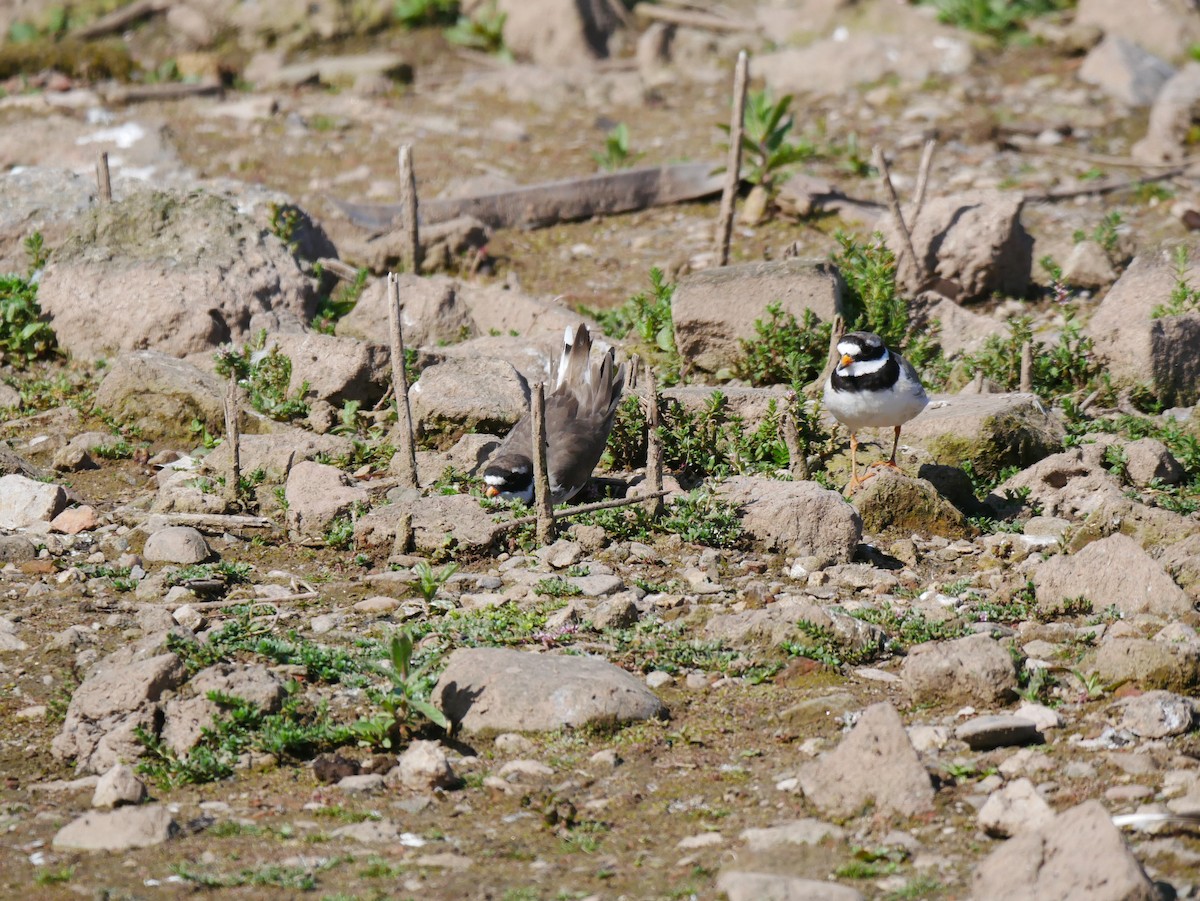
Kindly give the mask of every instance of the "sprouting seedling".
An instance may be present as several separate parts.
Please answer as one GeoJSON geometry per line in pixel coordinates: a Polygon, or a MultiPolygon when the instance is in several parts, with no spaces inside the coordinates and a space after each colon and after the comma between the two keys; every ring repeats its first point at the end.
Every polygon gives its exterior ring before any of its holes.
{"type": "Polygon", "coordinates": [[[413,571],[417,578],[416,587],[427,604],[431,602],[441,588],[458,569],[457,563],[449,563],[436,572],[426,562],[422,561],[415,566],[413,571]]]}
{"type": "Polygon", "coordinates": [[[387,663],[379,668],[392,682],[392,688],[383,701],[384,707],[394,715],[397,723],[406,723],[414,711],[443,729],[449,729],[449,722],[443,713],[429,701],[418,695],[418,688],[427,666],[412,668],[414,645],[410,634],[405,630],[392,635],[387,663]]]}

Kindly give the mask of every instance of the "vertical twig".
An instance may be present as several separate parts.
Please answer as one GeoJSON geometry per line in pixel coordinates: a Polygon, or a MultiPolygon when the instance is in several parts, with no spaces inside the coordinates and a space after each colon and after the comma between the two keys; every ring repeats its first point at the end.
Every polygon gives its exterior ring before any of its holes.
{"type": "Polygon", "coordinates": [[[539,382],[534,385],[531,400],[533,443],[533,453],[536,525],[536,539],[539,544],[544,546],[554,542],[555,527],[547,461],[544,385],[539,382]]]}
{"type": "Polygon", "coordinates": [[[395,273],[388,273],[387,285],[392,373],[396,402],[398,439],[397,464],[401,481],[406,487],[418,488],[412,419],[405,366],[398,281],[395,273]]]}
{"type": "Polygon", "coordinates": [[[918,171],[918,175],[912,205],[912,209],[909,226],[914,228],[922,210],[926,194],[934,154],[937,144],[936,139],[930,139],[925,143],[918,171]]]}
{"type": "Polygon", "coordinates": [[[982,394],[984,386],[984,373],[982,369],[976,369],[973,376],[971,393],[978,394],[982,394]]]}
{"type": "Polygon", "coordinates": [[[646,419],[647,437],[646,490],[650,495],[646,501],[646,510],[652,519],[656,519],[663,513],[663,500],[660,493],[663,487],[663,448],[660,430],[660,414],[656,380],[652,367],[648,363],[645,368],[647,411],[646,419]]]}
{"type": "Polygon", "coordinates": [[[111,203],[113,198],[111,184],[111,179],[108,156],[108,152],[100,152],[97,157],[96,168],[97,180],[100,198],[103,203],[111,203]]]}
{"type": "Polygon", "coordinates": [[[1024,393],[1032,393],[1032,349],[1031,342],[1027,341],[1022,345],[1021,352],[1020,375],[1019,390],[1024,393]]]}
{"type": "Polygon", "coordinates": [[[831,326],[829,349],[826,366],[816,380],[806,388],[806,393],[822,390],[827,380],[836,367],[840,357],[837,351],[837,346],[846,333],[845,319],[840,315],[836,315],[831,326]]]}
{"type": "Polygon", "coordinates": [[[789,470],[795,480],[800,481],[808,480],[811,474],[809,469],[806,449],[801,446],[794,410],[796,403],[803,403],[803,400],[792,395],[785,410],[781,423],[783,438],[789,454],[789,470]]]}
{"type": "Polygon", "coordinates": [[[884,186],[889,208],[901,232],[904,242],[904,248],[913,267],[918,285],[923,285],[925,280],[924,268],[915,251],[910,230],[903,216],[899,201],[881,145],[876,145],[873,152],[874,163],[880,174],[881,180],[884,186]]]}
{"type": "Polygon", "coordinates": [[[403,264],[405,271],[418,274],[421,261],[418,222],[418,199],[413,166],[411,145],[403,144],[399,147],[398,158],[400,181],[400,201],[402,209],[401,224],[403,264]]]}
{"type": "Polygon", "coordinates": [[[241,475],[240,462],[240,439],[239,406],[237,375],[235,371],[231,371],[227,390],[224,399],[224,411],[226,440],[229,444],[231,453],[229,469],[226,475],[225,496],[230,505],[236,505],[239,499],[239,487],[241,475]]]}
{"type": "Polygon", "coordinates": [[[745,105],[748,76],[748,54],[743,49],[738,56],[736,64],[729,138],[730,142],[719,214],[716,254],[717,267],[722,267],[728,264],[736,197],[740,180],[745,105]]]}

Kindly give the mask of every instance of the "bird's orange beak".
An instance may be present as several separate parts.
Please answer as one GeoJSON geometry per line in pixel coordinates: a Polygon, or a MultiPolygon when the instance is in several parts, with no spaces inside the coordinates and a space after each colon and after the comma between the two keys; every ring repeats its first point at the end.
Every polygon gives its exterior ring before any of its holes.
{"type": "Polygon", "coordinates": [[[840,362],[840,366],[843,367],[849,366],[853,362],[853,358],[845,353],[841,358],[840,362]]]}
{"type": "Polygon", "coordinates": [[[488,485],[485,490],[485,496],[489,498],[495,497],[499,495],[500,491],[494,486],[488,485]]]}

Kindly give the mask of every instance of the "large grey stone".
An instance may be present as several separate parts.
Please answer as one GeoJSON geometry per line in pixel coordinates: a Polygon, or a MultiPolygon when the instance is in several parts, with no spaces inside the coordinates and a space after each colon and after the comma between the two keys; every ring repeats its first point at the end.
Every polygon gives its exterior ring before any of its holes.
{"type": "Polygon", "coordinates": [[[413,498],[379,507],[358,518],[354,532],[355,547],[360,550],[391,550],[406,517],[411,517],[413,549],[419,553],[443,553],[451,548],[461,553],[477,553],[489,547],[501,533],[491,515],[481,507],[478,498],[460,494],[413,498]]]}
{"type": "Polygon", "coordinates": [[[1124,37],[1110,34],[1089,52],[1079,70],[1079,79],[1097,86],[1112,98],[1132,107],[1145,107],[1152,104],[1162,87],[1175,72],[1168,63],[1124,37]]]}
{"type": "Polygon", "coordinates": [[[286,482],[285,497],[288,505],[287,520],[289,534],[309,539],[322,537],[338,517],[347,515],[357,504],[366,505],[371,495],[368,490],[355,484],[351,478],[335,467],[306,460],[293,466],[286,482]]]}
{"type": "Polygon", "coordinates": [[[230,200],[201,192],[178,195],[144,190],[89,210],[66,241],[56,249],[40,283],[38,299],[65,350],[86,360],[124,351],[155,349],[177,356],[212,350],[228,341],[242,342],[263,328],[273,331],[297,330],[312,316],[317,300],[313,283],[305,277],[281,240],[240,212],[230,200]]]}
{"type": "Polygon", "coordinates": [[[178,836],[181,830],[168,809],[162,805],[148,805],[139,807],[124,807],[110,812],[92,811],[72,821],[58,831],[52,842],[53,847],[66,850],[119,851],[156,845],[178,836]]]}
{"type": "MultiPolygon", "coordinates": [[[[994,294],[1016,297],[1024,295],[1029,286],[1032,268],[1033,240],[1021,223],[1022,198],[1020,194],[995,190],[980,190],[934,197],[927,201],[911,231],[912,244],[926,274],[934,279],[937,292],[955,301],[987,298],[994,294]]],[[[907,261],[904,242],[892,218],[884,219],[883,233],[887,244],[900,261],[907,261]]],[[[897,283],[906,290],[915,291],[922,287],[910,263],[900,262],[897,269],[897,283]]]]}
{"type": "Polygon", "coordinates": [[[930,453],[936,463],[957,466],[968,460],[979,475],[994,477],[1003,469],[1010,466],[1026,467],[1061,448],[1065,431],[1034,394],[1007,393],[1003,394],[936,394],[918,417],[903,425],[902,441],[923,448],[930,453]]]}
{"type": "MultiPolygon", "coordinates": [[[[24,166],[12,169],[5,165],[0,172],[0,272],[24,272],[29,262],[24,242],[33,232],[41,232],[46,249],[58,247],[82,214],[97,200],[97,188],[94,179],[74,172],[67,168],[53,168],[38,166],[24,166]]],[[[0,33],[7,34],[7,28],[0,28],[0,33]]]]}
{"type": "Polygon", "coordinates": [[[40,523],[48,523],[66,506],[66,495],[60,485],[32,480],[22,475],[12,474],[0,476],[0,529],[25,529],[40,523]]]}
{"type": "Polygon", "coordinates": [[[1104,685],[1117,686],[1130,681],[1144,689],[1162,689],[1191,694],[1200,683],[1200,642],[1173,642],[1135,638],[1109,638],[1102,641],[1091,660],[1094,670],[1104,685]]]}
{"type": "Polygon", "coordinates": [[[724,870],[717,876],[717,889],[730,901],[863,901],[863,895],[854,888],[827,881],[772,873],[754,872],[742,870],[724,870]]]}
{"type": "Polygon", "coordinates": [[[990,836],[1007,837],[1022,832],[1039,829],[1054,819],[1054,811],[1041,796],[1031,781],[1023,776],[991,794],[980,809],[977,817],[979,824],[990,836]]]}
{"type": "Polygon", "coordinates": [[[136,760],[145,750],[133,733],[138,726],[154,731],[157,703],[164,691],[178,687],[187,675],[181,659],[171,652],[121,665],[113,663],[105,666],[89,677],[74,691],[62,728],[51,744],[52,752],[57,759],[74,759],[78,773],[105,772],[118,762],[136,760]]]}
{"type": "Polygon", "coordinates": [[[1176,60],[1186,55],[1189,47],[1200,41],[1200,23],[1189,0],[1156,0],[1152,3],[1131,3],[1126,0],[1080,0],[1074,15],[1078,25],[1097,27],[1109,34],[1120,36],[1167,60],[1176,60]]]}
{"type": "Polygon", "coordinates": [[[711,373],[730,367],[744,356],[741,342],[756,340],[755,320],[769,321],[768,305],[778,303],[784,313],[789,313],[802,323],[806,310],[811,310],[821,321],[830,322],[834,316],[844,314],[844,286],[836,268],[824,261],[794,260],[740,264],[706,270],[683,277],[678,283],[672,299],[672,314],[677,348],[686,362],[695,369],[711,373]]]}
{"type": "Polygon", "coordinates": [[[878,811],[910,818],[933,810],[934,790],[928,774],[909,740],[898,712],[889,702],[881,702],[868,707],[850,732],[834,750],[800,768],[799,781],[807,799],[827,815],[846,817],[858,815],[866,804],[872,802],[878,811]]]}
{"type": "Polygon", "coordinates": [[[1187,595],[1137,541],[1123,534],[1117,533],[1090,543],[1076,554],[1052,556],[1033,571],[1033,579],[1039,612],[1050,615],[1073,599],[1084,598],[1095,612],[1114,606],[1125,616],[1150,613],[1165,617],[1177,617],[1191,612],[1193,606],[1187,595]]]}
{"type": "Polygon", "coordinates": [[[453,722],[468,732],[545,731],[569,727],[612,724],[664,716],[666,709],[660,700],[635,676],[605,661],[596,658],[533,653],[499,648],[471,648],[454,650],[432,693],[433,699],[453,722]]]}
{"type": "Polygon", "coordinates": [[[415,427],[419,435],[429,439],[437,439],[447,446],[467,431],[503,433],[522,416],[528,407],[529,385],[511,364],[502,361],[477,358],[473,359],[451,359],[423,370],[420,378],[410,389],[410,402],[415,427]]]}
{"type": "Polygon", "coordinates": [[[901,674],[904,686],[915,703],[962,703],[987,706],[1003,704],[1015,694],[1017,683],[1015,667],[1008,651],[988,635],[976,634],[951,641],[926,642],[911,648],[902,665],[901,674]]]}
{"type": "Polygon", "coordinates": [[[853,557],[862,533],[862,523],[858,513],[841,495],[814,482],[784,482],[753,476],[737,476],[722,482],[717,489],[717,497],[737,507],[744,531],[766,549],[795,557],[816,557],[825,562],[847,562],[853,557]]]}
{"type": "Polygon", "coordinates": [[[145,561],[189,565],[200,563],[208,559],[213,554],[202,534],[191,526],[169,526],[158,530],[149,536],[145,544],[142,555],[145,561]]]}
{"type": "Polygon", "coordinates": [[[1023,901],[1054,898],[1063,901],[1157,901],[1158,893],[1100,802],[1091,800],[1061,813],[1040,829],[1020,833],[1006,842],[975,867],[971,896],[976,901],[1023,901]]]}
{"type": "MultiPolygon", "coordinates": [[[[1105,362],[1117,385],[1130,384],[1149,386],[1167,406],[1194,404],[1200,397],[1200,311],[1154,317],[1155,308],[1168,304],[1179,277],[1175,264],[1173,248],[1164,248],[1157,251],[1138,255],[1105,296],[1084,331],[1095,343],[1095,351],[1105,362]]],[[[1200,268],[1193,253],[1192,261],[1182,274],[1183,280],[1194,289],[1200,287],[1200,268]]]]}
{"type": "Polygon", "coordinates": [[[1200,104],[1200,62],[1191,61],[1172,76],[1164,85],[1152,105],[1146,135],[1132,147],[1132,156],[1138,161],[1152,165],[1177,162],[1185,157],[1188,151],[1190,135],[1200,104]]]}
{"type": "Polygon", "coordinates": [[[143,350],[118,356],[111,364],[96,393],[95,403],[113,417],[134,424],[149,438],[173,438],[179,440],[195,440],[190,428],[194,420],[214,434],[224,434],[223,401],[225,387],[215,375],[168,354],[153,350],[143,350]]]}

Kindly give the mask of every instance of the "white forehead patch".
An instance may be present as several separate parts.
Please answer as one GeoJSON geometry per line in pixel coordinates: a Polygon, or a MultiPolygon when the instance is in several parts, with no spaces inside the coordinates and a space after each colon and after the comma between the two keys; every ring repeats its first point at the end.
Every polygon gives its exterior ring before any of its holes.
{"type": "Polygon", "coordinates": [[[853,355],[859,352],[862,348],[856,343],[843,341],[838,343],[837,348],[837,352],[841,355],[853,355]]]}
{"type": "Polygon", "coordinates": [[[504,477],[496,474],[486,474],[484,478],[485,483],[494,487],[498,487],[504,483],[504,477]]]}

